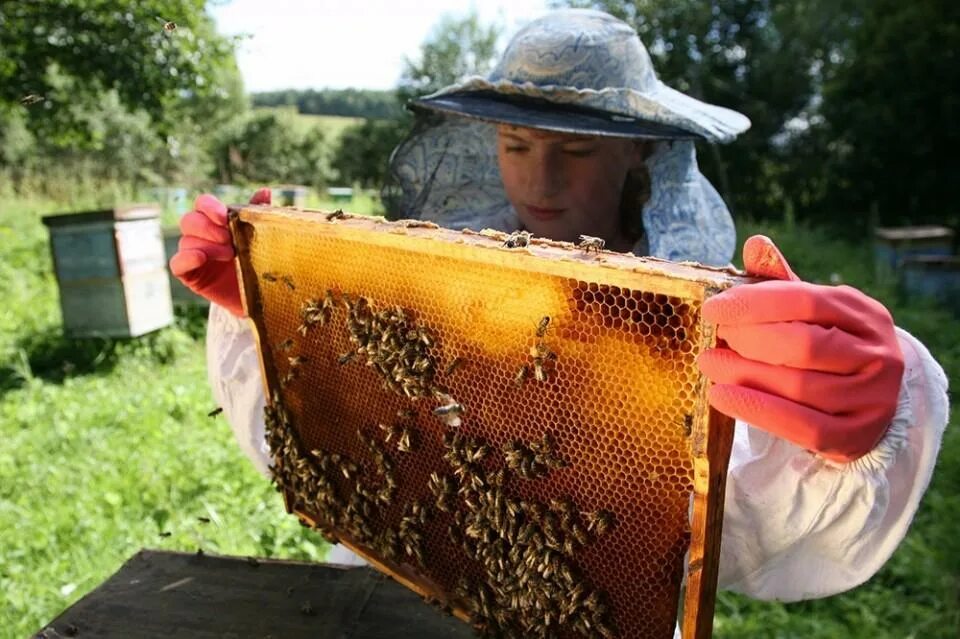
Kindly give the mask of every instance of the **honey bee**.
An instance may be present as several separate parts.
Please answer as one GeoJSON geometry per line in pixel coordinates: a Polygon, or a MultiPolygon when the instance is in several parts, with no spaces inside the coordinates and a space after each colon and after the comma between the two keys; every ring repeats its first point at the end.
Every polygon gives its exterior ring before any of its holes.
{"type": "Polygon", "coordinates": [[[292,277],[285,275],[280,278],[287,287],[291,290],[295,290],[295,286],[292,277]]]}
{"type": "Polygon", "coordinates": [[[528,246],[530,240],[532,236],[530,232],[519,230],[511,233],[504,242],[503,246],[507,248],[520,248],[528,246]]]}
{"type": "Polygon", "coordinates": [[[410,409],[401,409],[397,411],[397,416],[403,419],[412,419],[416,416],[416,412],[410,409]]]}
{"type": "Polygon", "coordinates": [[[460,416],[463,412],[463,407],[458,403],[450,401],[450,403],[434,408],[432,412],[436,415],[445,417],[448,416],[460,416]]]}
{"type": "Polygon", "coordinates": [[[519,387],[523,385],[525,381],[529,374],[529,368],[527,364],[522,364],[515,373],[514,378],[514,384],[519,387]]]}
{"type": "Polygon", "coordinates": [[[444,372],[446,376],[450,375],[461,366],[464,362],[463,358],[458,356],[454,358],[446,368],[444,372]]]}
{"type": "Polygon", "coordinates": [[[604,249],[605,245],[605,241],[601,238],[584,235],[580,235],[579,238],[580,242],[577,246],[588,253],[592,250],[598,253],[604,249]]]}
{"type": "Polygon", "coordinates": [[[413,448],[411,431],[407,428],[403,428],[400,433],[398,440],[397,447],[400,452],[410,452],[413,448]]]}
{"type": "Polygon", "coordinates": [[[277,275],[271,272],[264,272],[261,276],[263,280],[273,283],[278,281],[277,275]]]}
{"type": "Polygon", "coordinates": [[[338,364],[343,365],[347,364],[355,358],[356,352],[354,351],[348,351],[338,357],[338,364]]]}
{"type": "Polygon", "coordinates": [[[533,364],[534,374],[534,379],[538,382],[544,382],[548,380],[549,375],[546,369],[543,364],[543,360],[536,359],[533,364]]]}
{"type": "Polygon", "coordinates": [[[335,211],[327,214],[325,217],[327,221],[331,221],[337,219],[341,219],[345,217],[345,215],[342,209],[339,209],[335,211]]]}
{"type": "Polygon", "coordinates": [[[30,106],[36,104],[45,100],[43,96],[35,94],[28,94],[20,99],[20,104],[26,106],[30,106]]]}
{"type": "Polygon", "coordinates": [[[163,531],[159,533],[159,536],[162,538],[170,537],[172,534],[171,532],[167,531],[163,531]]]}
{"type": "Polygon", "coordinates": [[[585,513],[584,518],[587,523],[587,527],[588,531],[593,532],[599,537],[604,535],[613,527],[614,523],[613,514],[605,509],[593,512],[585,513]]]}
{"type": "Polygon", "coordinates": [[[210,523],[210,518],[202,516],[196,518],[201,523],[210,523]]]}
{"type": "Polygon", "coordinates": [[[207,413],[207,416],[213,418],[211,417],[215,417],[224,411],[222,407],[218,407],[207,413]]]}
{"type": "Polygon", "coordinates": [[[285,351],[289,351],[294,344],[294,340],[292,338],[288,338],[281,342],[277,346],[278,350],[285,351]]]}
{"type": "Polygon", "coordinates": [[[549,324],[552,319],[548,316],[544,316],[539,322],[537,326],[536,335],[537,339],[542,339],[545,335],[548,329],[549,324]]]}
{"type": "Polygon", "coordinates": [[[684,434],[687,438],[692,434],[693,420],[693,415],[689,414],[685,414],[682,419],[682,423],[684,434]]]}
{"type": "Polygon", "coordinates": [[[164,24],[162,28],[165,32],[170,33],[174,32],[177,28],[177,24],[173,21],[169,21],[161,17],[157,16],[157,20],[164,24]]]}
{"type": "Polygon", "coordinates": [[[288,361],[291,368],[296,368],[307,361],[307,357],[300,355],[292,357],[288,357],[288,361]]]}

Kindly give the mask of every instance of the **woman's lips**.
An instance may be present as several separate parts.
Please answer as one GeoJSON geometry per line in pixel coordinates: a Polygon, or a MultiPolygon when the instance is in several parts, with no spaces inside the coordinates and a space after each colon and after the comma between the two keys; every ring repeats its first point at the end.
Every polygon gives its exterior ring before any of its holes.
{"type": "Polygon", "coordinates": [[[543,221],[552,220],[558,218],[566,210],[561,208],[543,208],[530,205],[526,205],[526,208],[530,215],[539,220],[543,221]]]}

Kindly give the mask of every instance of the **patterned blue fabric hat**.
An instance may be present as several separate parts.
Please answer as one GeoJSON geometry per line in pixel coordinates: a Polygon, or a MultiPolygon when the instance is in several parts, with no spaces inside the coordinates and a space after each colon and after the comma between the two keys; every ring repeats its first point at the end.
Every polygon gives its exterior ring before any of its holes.
{"type": "Polygon", "coordinates": [[[519,229],[518,217],[507,200],[500,177],[496,151],[496,123],[587,134],[655,140],[655,150],[646,162],[651,179],[651,197],[638,213],[647,236],[633,251],[639,254],[725,266],[732,259],[736,238],[732,220],[725,204],[697,167],[693,139],[727,142],[749,127],[749,119],[735,111],[707,104],[667,87],[657,79],[650,58],[634,30],[622,21],[596,10],[556,10],[526,25],[512,40],[489,78],[471,77],[410,104],[419,117],[411,135],[395,150],[390,162],[393,187],[384,191],[391,218],[410,217],[429,220],[449,228],[495,228],[506,231],[519,229]]]}

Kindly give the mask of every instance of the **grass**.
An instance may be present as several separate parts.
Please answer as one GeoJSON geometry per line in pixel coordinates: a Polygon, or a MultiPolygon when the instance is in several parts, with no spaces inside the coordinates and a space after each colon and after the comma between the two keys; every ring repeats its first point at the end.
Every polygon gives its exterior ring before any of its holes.
{"type": "MultiPolygon", "coordinates": [[[[73,193],[70,208],[49,200],[17,197],[0,189],[0,296],[7,310],[0,317],[0,568],[0,639],[27,636],[115,572],[124,560],[142,547],[301,559],[321,561],[327,547],[284,512],[280,498],[241,453],[223,419],[206,417],[213,407],[205,372],[202,316],[181,315],[174,326],[136,340],[72,340],[62,337],[55,279],[40,214],[107,205],[93,190],[73,193]]],[[[909,535],[882,571],[864,586],[833,598],[790,605],[759,602],[728,593],[720,593],[715,624],[717,637],[812,637],[816,638],[955,637],[960,633],[960,537],[954,531],[960,516],[960,432],[948,428],[937,471],[909,535]]],[[[827,281],[833,273],[885,300],[899,323],[923,340],[948,370],[955,388],[960,367],[960,323],[932,305],[908,306],[891,291],[871,282],[869,246],[846,244],[821,231],[797,225],[742,223],[741,233],[764,232],[774,237],[805,279],[827,281]]],[[[340,205],[315,201],[309,205],[334,209],[340,205]]]]}

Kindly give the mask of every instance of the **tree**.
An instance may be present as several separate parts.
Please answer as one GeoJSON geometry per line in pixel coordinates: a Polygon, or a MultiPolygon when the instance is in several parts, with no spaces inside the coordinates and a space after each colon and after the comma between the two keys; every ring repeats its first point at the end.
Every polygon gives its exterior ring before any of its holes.
{"type": "Polygon", "coordinates": [[[847,15],[848,35],[845,48],[839,51],[829,75],[824,79],[822,111],[834,151],[832,162],[833,177],[827,194],[838,208],[860,212],[875,211],[880,222],[891,224],[910,222],[960,222],[960,213],[950,177],[960,172],[956,149],[960,146],[960,60],[960,5],[950,0],[916,0],[907,4],[886,0],[857,3],[847,15]]]}
{"type": "Polygon", "coordinates": [[[233,42],[217,34],[211,18],[205,14],[203,0],[32,0],[25,2],[3,2],[0,9],[0,106],[28,108],[27,127],[47,139],[71,141],[89,138],[90,132],[71,114],[70,105],[74,100],[93,98],[111,90],[129,112],[144,111],[163,137],[175,131],[186,113],[210,128],[241,110],[245,102],[233,54],[233,42]],[[65,97],[57,91],[57,78],[74,78],[73,93],[65,97]]]}
{"type": "Polygon", "coordinates": [[[422,45],[418,60],[405,59],[398,94],[402,102],[431,93],[470,75],[484,75],[491,69],[497,57],[497,44],[501,31],[498,25],[482,25],[476,12],[471,12],[461,19],[450,15],[443,16],[422,45]]]}
{"type": "Polygon", "coordinates": [[[322,131],[316,126],[305,128],[298,125],[295,113],[282,111],[255,111],[246,119],[235,123],[222,134],[215,144],[215,154],[220,180],[226,182],[266,183],[283,182],[321,186],[327,181],[326,156],[327,152],[322,131]]]}

